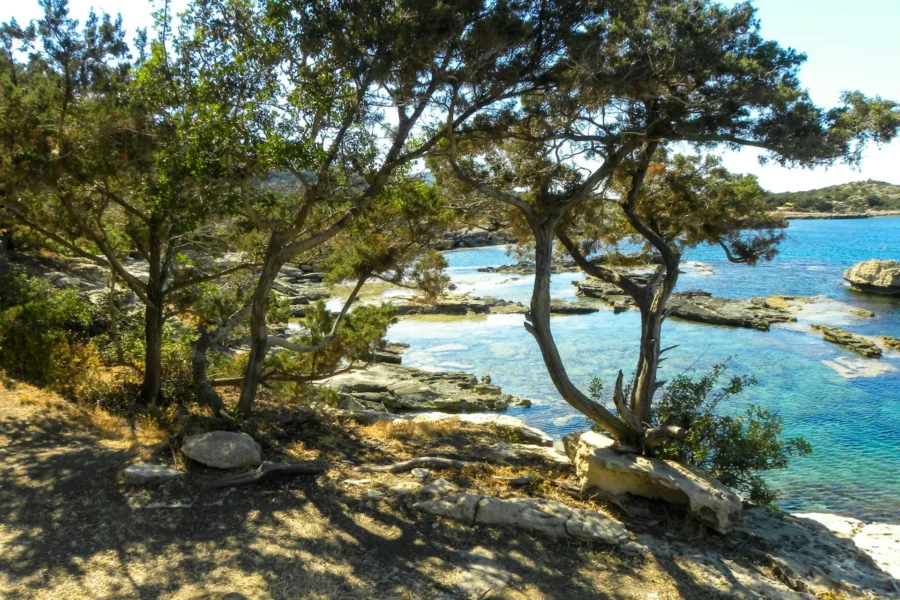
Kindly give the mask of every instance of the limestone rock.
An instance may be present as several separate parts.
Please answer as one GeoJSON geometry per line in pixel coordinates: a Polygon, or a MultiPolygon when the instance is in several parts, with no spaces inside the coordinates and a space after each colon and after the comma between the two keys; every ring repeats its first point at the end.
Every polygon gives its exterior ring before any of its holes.
{"type": "MultiPolygon", "coordinates": [[[[776,323],[797,321],[789,311],[762,298],[755,298],[751,300],[739,300],[713,297],[710,293],[699,290],[691,290],[674,293],[669,301],[668,306],[675,309],[672,316],[683,320],[718,325],[766,330],[776,323]]],[[[633,299],[614,285],[591,277],[581,281],[574,281],[578,295],[600,299],[612,307],[616,313],[635,307],[633,299]]],[[[640,275],[631,276],[640,281],[646,281],[646,276],[640,275]]]]}
{"type": "Polygon", "coordinates": [[[580,509],[575,509],[557,501],[522,497],[503,499],[475,494],[458,494],[434,500],[419,502],[413,507],[424,512],[453,519],[468,524],[477,524],[493,526],[507,526],[556,537],[566,537],[589,541],[598,541],[617,546],[627,551],[642,552],[645,548],[635,541],[622,523],[602,513],[580,509]]]}
{"type": "Polygon", "coordinates": [[[320,383],[342,394],[350,395],[367,409],[386,410],[393,412],[435,410],[454,413],[465,411],[472,412],[503,410],[510,404],[518,404],[520,399],[504,393],[498,387],[481,385],[474,375],[457,372],[431,372],[399,365],[378,363],[367,368],[343,373],[324,380],[320,383]]]}
{"type": "Polygon", "coordinates": [[[613,449],[614,440],[595,432],[589,431],[579,435],[571,435],[564,438],[567,453],[573,461],[578,476],[585,487],[599,489],[613,495],[628,493],[640,496],[664,500],[671,503],[688,506],[690,512],[702,522],[717,531],[725,533],[739,520],[742,507],[741,498],[726,486],[699,471],[671,461],[619,452],[613,449]]]}
{"type": "Polygon", "coordinates": [[[401,482],[389,488],[390,492],[398,496],[409,496],[418,492],[422,487],[420,483],[416,482],[401,482]]]}
{"type": "Polygon", "coordinates": [[[258,466],[261,462],[261,447],[255,440],[245,433],[218,431],[204,433],[188,436],[182,446],[182,452],[191,459],[207,466],[223,469],[228,469],[258,466]]]}
{"type": "Polygon", "coordinates": [[[846,270],[843,275],[844,279],[849,282],[854,289],[865,292],[887,295],[900,295],[900,262],[893,260],[873,260],[859,263],[846,270]]]}
{"type": "Polygon", "coordinates": [[[424,479],[428,477],[430,473],[429,469],[421,468],[415,468],[410,471],[411,475],[420,479],[424,479]]]}
{"type": "Polygon", "coordinates": [[[433,245],[435,249],[444,251],[461,248],[474,248],[510,244],[516,241],[514,237],[506,231],[501,230],[495,231],[489,231],[485,229],[473,228],[469,228],[461,230],[449,232],[445,232],[433,245]]]}
{"type": "Polygon", "coordinates": [[[874,342],[867,338],[838,328],[819,325],[813,325],[811,329],[822,332],[825,340],[845,347],[863,356],[870,358],[878,358],[882,356],[882,351],[874,342]]]}
{"type": "Polygon", "coordinates": [[[541,430],[527,425],[520,419],[506,415],[488,414],[449,414],[437,412],[430,412],[417,415],[412,420],[418,422],[436,422],[451,421],[491,427],[518,442],[548,447],[553,445],[553,439],[541,430]]]}
{"type": "Polygon", "coordinates": [[[845,538],[851,539],[855,543],[856,547],[872,557],[877,564],[888,574],[896,579],[900,579],[900,525],[884,523],[866,523],[856,519],[827,513],[794,514],[795,517],[813,520],[823,525],[833,532],[845,538]]]}
{"type": "Polygon", "coordinates": [[[896,350],[900,350],[900,338],[888,336],[878,336],[878,339],[889,349],[896,350]]]}
{"type": "Polygon", "coordinates": [[[130,485],[143,485],[161,483],[174,479],[183,475],[183,471],[160,465],[144,463],[130,465],[124,469],[122,473],[124,482],[130,485]]]}
{"type": "Polygon", "coordinates": [[[506,587],[514,576],[504,566],[499,560],[495,552],[482,547],[477,547],[465,554],[465,564],[456,581],[456,587],[460,589],[467,598],[488,598],[506,587]]]}
{"type": "Polygon", "coordinates": [[[420,490],[420,494],[428,496],[443,496],[457,490],[457,487],[452,483],[442,478],[433,481],[420,490]]]}

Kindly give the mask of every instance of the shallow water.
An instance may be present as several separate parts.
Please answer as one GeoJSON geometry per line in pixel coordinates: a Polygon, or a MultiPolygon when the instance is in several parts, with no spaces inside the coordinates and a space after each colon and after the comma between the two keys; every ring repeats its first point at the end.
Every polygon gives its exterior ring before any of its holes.
{"type": "MultiPolygon", "coordinates": [[[[729,263],[713,248],[699,248],[686,255],[686,261],[700,261],[715,272],[688,264],[677,289],[703,289],[720,296],[738,298],[775,294],[828,296],[801,317],[801,324],[765,332],[668,321],[663,329],[663,346],[678,344],[660,370],[664,380],[691,368],[702,371],[725,358],[733,357],[732,372],[755,374],[760,382],[724,409],[740,412],[751,402],[776,411],[784,417],[787,436],[805,436],[814,446],[814,455],[794,460],[788,469],[770,474],[769,479],[782,493],[781,506],[791,511],[842,513],[862,519],[900,522],[900,352],[889,352],[879,361],[862,358],[809,333],[807,324],[828,323],[861,333],[900,336],[900,299],[874,298],[851,291],[842,280],[842,271],[856,262],[873,258],[900,258],[900,218],[843,221],[794,221],[776,261],[753,268],[729,263]],[[849,316],[843,308],[844,303],[876,312],[873,320],[849,316]]],[[[556,436],[588,427],[588,422],[559,398],[545,371],[536,343],[522,327],[522,315],[492,315],[482,318],[427,322],[408,318],[391,327],[388,339],[411,344],[403,362],[411,366],[487,374],[508,393],[537,400],[531,409],[510,409],[510,413],[556,436]]],[[[554,317],[551,325],[572,379],[585,390],[592,377],[601,377],[610,391],[619,368],[632,373],[637,355],[640,316],[632,310],[618,315],[606,309],[593,315],[554,317]]],[[[460,291],[529,303],[532,277],[477,273],[477,267],[515,262],[501,247],[447,253],[451,276],[460,291]]],[[[553,276],[553,298],[574,300],[573,280],[581,274],[562,274],[553,276]]]]}

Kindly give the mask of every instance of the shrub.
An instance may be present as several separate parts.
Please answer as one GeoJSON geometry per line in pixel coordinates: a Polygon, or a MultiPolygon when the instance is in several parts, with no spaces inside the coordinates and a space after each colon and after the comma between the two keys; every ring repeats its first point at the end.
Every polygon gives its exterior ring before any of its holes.
{"type": "Polygon", "coordinates": [[[52,383],[66,380],[77,375],[77,368],[89,337],[96,329],[99,315],[96,309],[74,289],[55,289],[46,279],[29,277],[22,273],[10,271],[0,275],[0,364],[10,376],[41,383],[52,383]]]}
{"type": "Polygon", "coordinates": [[[812,450],[810,443],[802,438],[782,439],[783,419],[778,415],[754,405],[749,406],[743,414],[727,415],[718,413],[720,406],[757,382],[753,376],[733,376],[724,386],[718,383],[729,367],[727,361],[713,367],[711,371],[697,378],[682,375],[671,381],[654,407],[654,423],[666,422],[684,427],[688,431],[684,440],[664,443],[657,451],[660,457],[699,467],[723,483],[745,494],[750,501],[758,504],[769,505],[776,499],[776,493],[768,486],[761,473],[772,470],[786,468],[790,457],[808,455],[812,450]]]}

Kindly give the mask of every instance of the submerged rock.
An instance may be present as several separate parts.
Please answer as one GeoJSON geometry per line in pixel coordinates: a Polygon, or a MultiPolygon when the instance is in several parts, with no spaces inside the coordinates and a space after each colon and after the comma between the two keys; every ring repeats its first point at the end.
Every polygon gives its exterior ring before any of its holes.
{"type": "Polygon", "coordinates": [[[368,409],[386,409],[393,412],[411,411],[476,412],[503,410],[511,404],[523,404],[522,400],[502,392],[498,386],[480,383],[474,375],[457,372],[433,372],[391,364],[376,364],[367,368],[340,374],[324,380],[320,384],[352,397],[368,409]]]}
{"type": "Polygon", "coordinates": [[[589,431],[582,434],[571,434],[563,438],[567,453],[575,466],[576,472],[584,487],[598,489],[613,495],[629,494],[664,500],[671,503],[688,506],[690,512],[702,522],[720,533],[726,533],[739,521],[742,505],[740,497],[727,487],[704,473],[673,461],[645,457],[614,450],[615,441],[596,432],[589,431]]]}
{"type": "Polygon", "coordinates": [[[873,260],[858,263],[845,271],[843,275],[844,279],[849,282],[854,289],[865,292],[886,295],[900,295],[900,262],[893,260],[873,260]]]}
{"type": "Polygon", "coordinates": [[[259,466],[262,461],[261,454],[261,447],[255,440],[245,433],[216,431],[187,436],[181,448],[183,453],[193,460],[210,467],[225,469],[242,468],[254,466],[259,466]]]}
{"type": "Polygon", "coordinates": [[[863,356],[870,358],[878,358],[882,356],[882,350],[874,342],[867,338],[839,328],[819,325],[813,325],[812,330],[819,331],[823,334],[825,340],[845,347],[863,356]]]}
{"type": "Polygon", "coordinates": [[[900,338],[889,336],[878,336],[878,339],[889,349],[896,350],[900,350],[900,338]]]}

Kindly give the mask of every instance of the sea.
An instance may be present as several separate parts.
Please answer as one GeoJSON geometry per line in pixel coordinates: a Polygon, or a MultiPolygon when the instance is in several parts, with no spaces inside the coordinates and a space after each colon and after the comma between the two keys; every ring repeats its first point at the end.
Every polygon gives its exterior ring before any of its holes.
{"type": "MultiPolygon", "coordinates": [[[[670,319],[664,324],[662,346],[673,346],[661,368],[660,379],[703,373],[722,360],[730,360],[729,374],[753,374],[759,382],[720,408],[738,414],[754,404],[778,413],[783,418],[785,437],[804,436],[814,446],[812,455],[793,459],[787,469],[769,472],[765,477],[780,494],[779,505],[790,512],[829,512],[871,521],[900,523],[900,352],[890,350],[880,359],[867,359],[826,341],[809,327],[815,324],[832,325],[862,334],[900,337],[900,298],[875,297],[851,290],[841,276],[846,268],[868,259],[900,259],[900,217],[857,220],[792,220],[777,258],[754,267],[729,263],[717,247],[699,247],[686,252],[678,290],[701,289],[718,296],[738,299],[774,295],[815,296],[815,300],[798,317],[798,322],[775,326],[768,332],[691,323],[670,319]],[[875,312],[875,317],[858,316],[850,308],[875,312]]],[[[523,315],[491,315],[465,318],[404,318],[389,329],[388,340],[410,344],[403,363],[412,367],[488,375],[504,392],[534,400],[531,408],[511,408],[507,412],[559,439],[567,433],[587,429],[591,424],[559,397],[545,369],[535,340],[523,329],[523,315]]],[[[599,313],[553,317],[551,327],[572,380],[586,390],[592,379],[600,377],[611,392],[618,370],[632,374],[637,359],[640,328],[639,314],[633,310],[615,314],[600,302],[577,298],[572,281],[585,277],[580,273],[565,273],[552,276],[553,299],[598,303],[599,313]]],[[[503,246],[447,252],[448,272],[458,292],[529,303],[533,276],[486,273],[479,268],[515,263],[517,259],[503,246]]]]}

